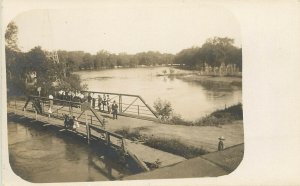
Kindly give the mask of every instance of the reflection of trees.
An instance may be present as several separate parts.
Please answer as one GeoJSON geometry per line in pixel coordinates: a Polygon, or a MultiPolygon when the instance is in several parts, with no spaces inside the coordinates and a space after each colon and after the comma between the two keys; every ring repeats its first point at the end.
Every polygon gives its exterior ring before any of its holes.
{"type": "Polygon", "coordinates": [[[79,151],[78,153],[78,148],[74,147],[75,146],[71,143],[70,145],[70,143],[66,143],[65,148],[65,156],[67,160],[72,161],[76,161],[80,160],[79,151]]]}
{"type": "Polygon", "coordinates": [[[174,81],[175,77],[174,75],[170,75],[167,77],[171,80],[169,81],[174,81]]]}

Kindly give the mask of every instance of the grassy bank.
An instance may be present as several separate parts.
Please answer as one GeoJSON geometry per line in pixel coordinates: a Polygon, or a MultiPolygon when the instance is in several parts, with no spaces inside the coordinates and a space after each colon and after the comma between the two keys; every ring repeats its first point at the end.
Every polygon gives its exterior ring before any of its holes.
{"type": "Polygon", "coordinates": [[[233,122],[234,121],[239,120],[243,120],[243,112],[242,105],[243,104],[239,103],[237,104],[224,109],[214,111],[214,112],[207,116],[201,118],[201,119],[194,121],[190,121],[182,119],[180,116],[174,116],[166,123],[171,124],[177,125],[196,126],[218,126],[233,122]]]}
{"type": "Polygon", "coordinates": [[[182,143],[178,140],[177,139],[157,138],[148,138],[150,139],[146,140],[144,144],[153,148],[154,148],[167,152],[181,156],[187,158],[187,159],[199,156],[208,153],[207,151],[202,148],[198,148],[190,146],[188,146],[182,143]]]}
{"type": "Polygon", "coordinates": [[[204,150],[205,149],[186,145],[186,144],[182,143],[177,139],[158,138],[156,137],[144,135],[141,134],[141,130],[143,130],[143,128],[136,128],[134,129],[125,128],[115,131],[115,132],[123,136],[128,139],[135,141],[139,141],[143,143],[144,145],[167,152],[187,158],[187,159],[199,156],[208,153],[208,151],[204,150]]]}
{"type": "Polygon", "coordinates": [[[202,85],[207,87],[212,86],[231,86],[242,87],[242,76],[215,76],[205,75],[201,75],[197,73],[189,73],[191,74],[186,74],[176,75],[176,78],[181,79],[188,82],[196,82],[201,84],[202,85]]]}

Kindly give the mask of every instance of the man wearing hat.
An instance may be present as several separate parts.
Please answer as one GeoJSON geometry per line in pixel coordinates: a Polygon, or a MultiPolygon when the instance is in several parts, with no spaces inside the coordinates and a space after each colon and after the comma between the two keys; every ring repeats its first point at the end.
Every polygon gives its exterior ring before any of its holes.
{"type": "Polygon", "coordinates": [[[222,136],[218,138],[219,140],[218,147],[218,151],[222,151],[224,149],[224,145],[223,140],[224,140],[226,139],[222,136]]]}

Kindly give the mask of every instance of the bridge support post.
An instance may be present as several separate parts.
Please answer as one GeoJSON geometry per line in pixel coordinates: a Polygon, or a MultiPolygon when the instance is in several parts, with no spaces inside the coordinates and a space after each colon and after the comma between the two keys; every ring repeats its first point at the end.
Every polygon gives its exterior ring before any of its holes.
{"type": "Polygon", "coordinates": [[[88,122],[88,116],[86,111],[85,113],[85,120],[86,126],[87,140],[88,144],[90,144],[90,130],[88,122]]]}
{"type": "Polygon", "coordinates": [[[106,145],[110,145],[110,136],[108,132],[106,132],[106,145]]]}
{"type": "Polygon", "coordinates": [[[73,116],[73,111],[72,106],[70,101],[69,111],[71,116],[73,116]]]}
{"type": "MultiPolygon", "coordinates": [[[[17,108],[16,102],[16,98],[15,96],[14,103],[14,114],[16,114],[16,106],[17,108]]],[[[24,110],[25,110],[25,109],[24,108],[24,110]]]]}
{"type": "Polygon", "coordinates": [[[122,111],[122,97],[123,96],[119,95],[119,113],[123,112],[122,111]]]}
{"type": "Polygon", "coordinates": [[[124,138],[122,138],[121,141],[122,144],[121,145],[122,151],[125,152],[126,152],[125,143],[124,138]]]}

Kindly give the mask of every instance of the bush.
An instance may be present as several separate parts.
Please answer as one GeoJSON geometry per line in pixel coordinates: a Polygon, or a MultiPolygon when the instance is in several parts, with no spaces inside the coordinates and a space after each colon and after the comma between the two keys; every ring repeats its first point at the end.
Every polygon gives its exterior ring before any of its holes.
{"type": "Polygon", "coordinates": [[[173,115],[171,119],[170,120],[169,124],[180,125],[192,126],[195,124],[191,121],[189,121],[182,119],[183,118],[179,115],[173,115]]]}
{"type": "Polygon", "coordinates": [[[164,121],[168,121],[171,115],[173,110],[170,102],[165,100],[165,101],[160,100],[162,99],[157,99],[154,103],[154,107],[157,113],[163,122],[164,121]]]}
{"type": "Polygon", "coordinates": [[[119,130],[115,131],[115,133],[117,133],[128,139],[133,140],[138,140],[143,138],[141,134],[140,135],[140,130],[138,129],[132,129],[132,131],[129,127],[125,127],[119,130]]]}
{"type": "Polygon", "coordinates": [[[147,145],[153,148],[154,148],[184,157],[188,159],[189,158],[191,158],[206,154],[208,152],[202,148],[199,148],[188,146],[182,143],[178,140],[174,139],[158,138],[149,138],[145,143],[145,145],[147,145]]]}
{"type": "Polygon", "coordinates": [[[173,115],[171,119],[170,119],[165,123],[177,125],[196,126],[217,126],[232,122],[232,121],[237,120],[242,120],[243,118],[243,112],[242,105],[240,102],[239,104],[231,106],[222,110],[218,110],[207,116],[201,118],[201,119],[194,121],[190,121],[182,119],[180,115],[173,115]]]}
{"type": "Polygon", "coordinates": [[[120,130],[114,131],[117,133],[128,139],[133,140],[140,140],[144,141],[144,144],[150,147],[157,149],[177,155],[187,158],[191,158],[202,155],[207,153],[207,151],[202,148],[199,148],[188,146],[175,139],[158,138],[150,137],[146,137],[140,134],[140,128],[136,129],[131,129],[127,127],[125,127],[120,130]]]}
{"type": "Polygon", "coordinates": [[[216,117],[219,118],[229,118],[233,120],[242,120],[243,118],[243,110],[242,105],[243,104],[239,103],[238,104],[231,106],[222,110],[218,110],[212,113],[211,115],[216,117]]]}

